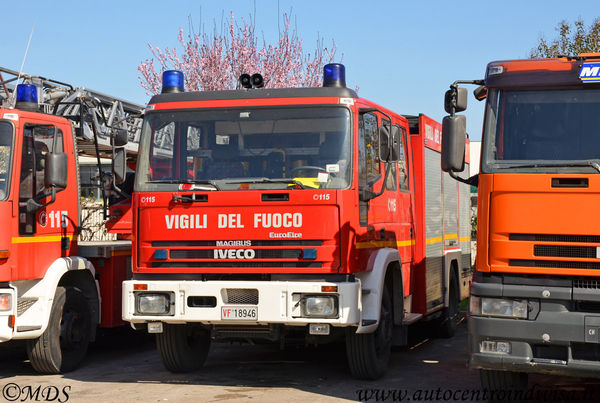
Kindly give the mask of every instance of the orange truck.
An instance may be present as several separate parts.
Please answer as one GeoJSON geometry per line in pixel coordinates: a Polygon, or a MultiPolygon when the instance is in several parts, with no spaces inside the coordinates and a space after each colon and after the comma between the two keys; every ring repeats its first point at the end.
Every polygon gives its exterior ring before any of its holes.
{"type": "Polygon", "coordinates": [[[471,291],[468,325],[469,330],[470,368],[481,370],[481,384],[489,389],[513,389],[526,387],[528,373],[538,373],[592,377],[600,377],[600,217],[597,204],[600,188],[600,53],[549,59],[495,61],[488,64],[484,80],[456,81],[446,95],[446,110],[451,115],[444,118],[442,168],[454,176],[464,168],[465,115],[455,115],[466,108],[466,89],[458,86],[462,83],[479,84],[474,93],[479,100],[487,98],[482,140],[480,174],[466,181],[478,185],[478,213],[476,270],[471,291]]]}
{"type": "MultiPolygon", "coordinates": [[[[2,222],[0,233],[0,343],[24,339],[30,362],[35,370],[42,373],[57,373],[75,369],[83,360],[89,343],[95,339],[97,329],[122,325],[121,310],[121,284],[130,271],[131,241],[114,239],[87,241],[83,237],[91,228],[83,216],[86,211],[80,204],[82,192],[80,177],[82,155],[94,156],[96,172],[102,174],[101,157],[120,156],[121,172],[124,167],[124,147],[114,147],[125,144],[130,136],[134,138],[139,129],[134,117],[143,108],[112,97],[41,77],[25,75],[0,67],[0,215],[2,222]],[[21,78],[23,82],[13,86],[21,78]]],[[[131,234],[131,222],[118,231],[131,234]]]]}

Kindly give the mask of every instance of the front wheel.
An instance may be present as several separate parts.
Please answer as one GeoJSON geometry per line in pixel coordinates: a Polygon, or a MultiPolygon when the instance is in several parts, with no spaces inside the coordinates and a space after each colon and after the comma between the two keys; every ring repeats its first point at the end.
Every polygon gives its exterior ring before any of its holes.
{"type": "Polygon", "coordinates": [[[384,287],[381,306],[379,325],[375,332],[367,334],[356,334],[354,328],[348,328],[346,336],[346,349],[348,362],[351,373],[355,378],[372,380],[380,378],[385,374],[391,354],[393,328],[392,307],[392,301],[388,289],[384,287]]]}
{"type": "Polygon", "coordinates": [[[57,287],[51,309],[48,326],[45,331],[39,338],[27,341],[26,346],[28,356],[33,367],[38,373],[53,374],[72,371],[79,366],[86,354],[91,336],[91,312],[89,304],[82,292],[76,287],[57,287]]]}
{"type": "Polygon", "coordinates": [[[199,326],[189,324],[183,325],[164,324],[164,328],[162,333],[157,333],[156,340],[159,354],[162,362],[166,369],[174,373],[179,373],[190,372],[201,368],[206,360],[210,346],[210,332],[206,329],[199,326]]]}

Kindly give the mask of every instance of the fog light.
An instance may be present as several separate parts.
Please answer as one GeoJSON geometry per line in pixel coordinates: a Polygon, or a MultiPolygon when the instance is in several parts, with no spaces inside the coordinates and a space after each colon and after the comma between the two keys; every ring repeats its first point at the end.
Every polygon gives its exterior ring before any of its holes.
{"type": "Polygon", "coordinates": [[[511,348],[510,342],[504,341],[482,341],[480,344],[480,352],[483,353],[508,354],[510,354],[511,348]]]}
{"type": "Polygon", "coordinates": [[[170,294],[160,293],[151,294],[149,293],[140,293],[136,295],[137,302],[136,306],[136,310],[138,314],[147,314],[162,315],[169,314],[171,306],[170,301],[170,294]]]}
{"type": "Polygon", "coordinates": [[[506,317],[522,318],[526,319],[528,315],[528,305],[526,300],[515,300],[496,298],[481,298],[481,314],[484,315],[506,317]]]}
{"type": "Polygon", "coordinates": [[[12,306],[11,305],[11,294],[0,294],[0,311],[10,311],[12,306]]]}
{"type": "Polygon", "coordinates": [[[308,317],[332,317],[337,316],[337,296],[305,296],[302,301],[303,301],[303,316],[308,317]]]}
{"type": "Polygon", "coordinates": [[[328,324],[310,324],[309,327],[309,334],[314,335],[329,335],[330,333],[330,325],[328,324]]]}
{"type": "Polygon", "coordinates": [[[163,331],[163,323],[161,322],[149,322],[147,326],[148,333],[162,333],[163,331]]]}

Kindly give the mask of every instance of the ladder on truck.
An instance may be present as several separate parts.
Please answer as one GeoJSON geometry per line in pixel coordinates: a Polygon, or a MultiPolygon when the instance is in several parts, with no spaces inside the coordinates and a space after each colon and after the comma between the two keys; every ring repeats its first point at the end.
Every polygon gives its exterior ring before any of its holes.
{"type": "Polygon", "coordinates": [[[88,221],[93,238],[84,235],[84,238],[107,240],[115,238],[116,234],[108,234],[104,227],[105,223],[108,218],[107,210],[108,196],[105,184],[110,175],[102,170],[102,158],[112,159],[113,148],[111,142],[111,134],[118,130],[127,131],[128,143],[124,146],[130,159],[137,159],[143,116],[144,106],[82,87],[75,87],[70,84],[40,76],[31,75],[0,67],[0,106],[9,108],[15,105],[15,86],[20,83],[37,85],[38,91],[38,102],[40,106],[40,112],[64,117],[71,122],[76,137],[78,157],[80,161],[84,158],[95,163],[98,169],[98,183],[102,196],[102,207],[90,205],[82,206],[83,221],[88,221]],[[98,239],[96,234],[100,234],[98,239]]]}
{"type": "Polygon", "coordinates": [[[75,87],[69,84],[40,76],[31,75],[0,67],[0,104],[6,108],[14,105],[13,93],[18,80],[28,84],[35,84],[38,88],[38,96],[41,112],[65,117],[73,122],[77,140],[79,154],[97,157],[107,157],[112,149],[110,139],[111,133],[115,130],[127,130],[129,143],[125,146],[128,155],[137,155],[141,131],[144,106],[82,87],[75,87]]]}

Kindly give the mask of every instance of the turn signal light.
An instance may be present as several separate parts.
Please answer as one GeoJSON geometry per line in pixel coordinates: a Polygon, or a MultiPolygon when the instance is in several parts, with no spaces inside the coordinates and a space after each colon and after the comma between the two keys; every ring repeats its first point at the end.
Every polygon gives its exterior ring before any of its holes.
{"type": "Polygon", "coordinates": [[[148,288],[147,284],[134,284],[133,287],[134,290],[137,291],[146,291],[148,288]]]}
{"type": "Polygon", "coordinates": [[[338,291],[338,287],[336,286],[322,286],[321,288],[321,292],[336,292],[338,291]]]}
{"type": "Polygon", "coordinates": [[[11,295],[9,294],[0,294],[0,311],[9,311],[12,309],[11,302],[11,295]]]}
{"type": "Polygon", "coordinates": [[[10,256],[10,251],[6,250],[0,250],[0,259],[8,259],[10,256]]]}

